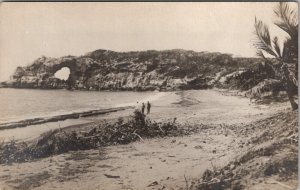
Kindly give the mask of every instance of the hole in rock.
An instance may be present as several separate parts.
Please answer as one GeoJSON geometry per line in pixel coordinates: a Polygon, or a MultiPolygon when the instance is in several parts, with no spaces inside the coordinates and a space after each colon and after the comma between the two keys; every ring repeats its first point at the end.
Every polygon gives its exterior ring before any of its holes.
{"type": "Polygon", "coordinates": [[[70,69],[68,67],[64,67],[62,68],[55,73],[54,75],[57,79],[58,78],[62,80],[66,80],[65,81],[69,78],[70,73],[70,69]]]}

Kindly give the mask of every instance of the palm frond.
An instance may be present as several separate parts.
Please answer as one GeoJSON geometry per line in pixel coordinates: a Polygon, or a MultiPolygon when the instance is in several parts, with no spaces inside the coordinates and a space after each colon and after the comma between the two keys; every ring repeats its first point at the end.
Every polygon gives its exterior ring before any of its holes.
{"type": "Polygon", "coordinates": [[[269,31],[268,26],[263,23],[262,21],[258,20],[255,17],[255,33],[257,37],[257,41],[254,44],[255,47],[259,50],[265,51],[267,53],[275,57],[278,57],[276,53],[274,52],[272,48],[270,35],[269,31]]]}
{"type": "Polygon", "coordinates": [[[265,56],[261,50],[258,50],[256,53],[256,55],[264,59],[265,61],[265,63],[272,65],[273,65],[271,61],[266,57],[265,56]]]}
{"type": "Polygon", "coordinates": [[[266,59],[262,51],[261,50],[257,50],[256,53],[257,56],[262,58],[265,59],[266,59]]]}
{"type": "Polygon", "coordinates": [[[278,39],[278,37],[274,37],[273,41],[272,39],[273,45],[273,46],[279,58],[282,58],[281,53],[280,47],[278,39]]]}
{"type": "Polygon", "coordinates": [[[274,23],[280,28],[286,32],[293,38],[298,35],[298,18],[297,11],[292,9],[288,4],[287,2],[280,2],[276,8],[275,7],[274,13],[278,16],[279,20],[274,23]]]}

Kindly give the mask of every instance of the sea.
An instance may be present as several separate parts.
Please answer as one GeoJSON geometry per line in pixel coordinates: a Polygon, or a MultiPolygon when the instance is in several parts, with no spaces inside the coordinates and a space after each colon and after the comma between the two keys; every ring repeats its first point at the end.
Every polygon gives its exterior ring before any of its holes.
{"type": "Polygon", "coordinates": [[[0,124],[5,123],[15,122],[28,119],[40,118],[52,116],[58,116],[63,114],[78,113],[93,110],[98,110],[110,108],[116,108],[120,107],[133,106],[137,104],[137,102],[144,102],[154,100],[164,95],[164,92],[142,92],[120,91],[116,92],[106,91],[79,91],[59,90],[23,89],[0,88],[0,124]]]}

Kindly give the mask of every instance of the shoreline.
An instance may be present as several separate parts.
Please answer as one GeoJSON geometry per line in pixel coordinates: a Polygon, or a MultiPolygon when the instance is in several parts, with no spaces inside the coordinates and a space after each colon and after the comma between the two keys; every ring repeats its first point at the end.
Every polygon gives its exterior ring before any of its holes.
{"type": "MultiPolygon", "coordinates": [[[[126,98],[127,95],[131,96],[131,91],[129,94],[125,92],[125,100],[122,100],[122,93],[118,94],[118,93],[109,92],[93,92],[91,97],[95,100],[95,96],[99,95],[105,99],[98,99],[104,103],[97,104],[90,106],[91,102],[87,102],[80,105],[82,107],[75,107],[74,109],[70,109],[70,103],[66,104],[67,109],[64,109],[63,106],[65,102],[61,102],[56,109],[53,108],[49,111],[45,110],[39,111],[30,115],[26,114],[12,115],[15,117],[5,117],[5,113],[0,119],[0,131],[6,129],[21,127],[25,127],[30,125],[34,125],[51,122],[62,121],[68,119],[75,119],[92,116],[115,112],[121,110],[134,108],[136,105],[136,101],[143,102],[149,101],[154,102],[169,93],[165,92],[156,92],[148,93],[144,94],[144,92],[137,94],[136,99],[132,98],[126,98]],[[109,96],[113,96],[116,95],[114,99],[111,101],[109,96]],[[113,102],[116,98],[120,98],[120,101],[113,102]],[[110,100],[106,103],[107,98],[110,100]]],[[[82,99],[89,98],[89,96],[83,96],[86,94],[82,94],[82,91],[78,91],[82,99]]],[[[55,91],[62,92],[62,89],[49,89],[49,91],[55,91]]],[[[14,106],[14,104],[9,104],[6,106],[14,106]]],[[[22,109],[26,110],[23,105],[22,109]]],[[[74,94],[71,91],[72,97],[74,94]]],[[[25,91],[21,93],[28,93],[25,91]]],[[[74,98],[71,100],[76,101],[74,98]]],[[[132,95],[135,95],[134,91],[132,95]]],[[[32,112],[31,110],[28,111],[32,112]]]]}
{"type": "Polygon", "coordinates": [[[1,123],[0,126],[0,131],[3,130],[16,128],[21,127],[25,127],[30,125],[34,125],[52,122],[63,121],[69,119],[77,119],[83,117],[93,116],[98,115],[110,113],[128,109],[132,108],[132,106],[126,106],[126,107],[106,108],[102,109],[94,110],[79,112],[72,113],[68,114],[64,114],[52,116],[44,117],[40,117],[29,119],[21,120],[13,122],[1,123]]]}
{"type": "MultiPolygon", "coordinates": [[[[150,100],[152,104],[151,114],[147,117],[156,121],[171,121],[176,117],[176,121],[183,124],[195,123],[212,124],[221,124],[226,123],[231,124],[252,121],[248,116],[254,115],[258,118],[265,117],[263,116],[274,109],[268,110],[268,106],[251,103],[248,98],[239,96],[231,95],[229,96],[217,90],[213,89],[211,90],[197,90],[177,91],[165,93],[144,99],[142,101],[150,100]]],[[[1,138],[6,139],[12,138],[18,140],[32,138],[30,134],[38,135],[57,128],[67,128],[71,130],[77,130],[77,128],[89,128],[90,125],[105,121],[115,120],[121,117],[125,118],[131,115],[133,111],[133,103],[131,104],[119,104],[115,106],[122,106],[124,107],[85,111],[81,116],[79,113],[64,114],[60,116],[33,119],[33,123],[24,123],[24,120],[14,123],[0,124],[1,138]],[[77,127],[72,129],[75,124],[77,127]]],[[[271,106],[280,109],[287,106],[281,103],[280,103],[271,106]]]]}

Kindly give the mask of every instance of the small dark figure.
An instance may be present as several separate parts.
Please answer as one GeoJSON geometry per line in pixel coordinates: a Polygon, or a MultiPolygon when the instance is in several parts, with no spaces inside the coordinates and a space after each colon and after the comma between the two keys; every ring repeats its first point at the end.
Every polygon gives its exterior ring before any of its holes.
{"type": "Polygon", "coordinates": [[[135,108],[135,110],[138,110],[139,108],[139,102],[137,101],[135,108]]]}
{"type": "Polygon", "coordinates": [[[144,102],[143,104],[142,102],[142,114],[144,114],[145,106],[144,102]]]}
{"type": "Polygon", "coordinates": [[[149,101],[147,103],[147,114],[150,114],[150,111],[151,105],[149,101]]]}

